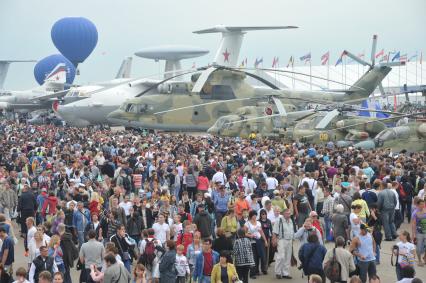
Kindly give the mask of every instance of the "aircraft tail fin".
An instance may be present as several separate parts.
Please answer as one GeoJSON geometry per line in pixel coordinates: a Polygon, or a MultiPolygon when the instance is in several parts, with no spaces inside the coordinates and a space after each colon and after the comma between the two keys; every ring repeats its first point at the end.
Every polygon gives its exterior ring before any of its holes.
{"type": "Polygon", "coordinates": [[[247,31],[264,30],[287,29],[299,28],[295,26],[226,26],[220,25],[212,28],[202,30],[194,31],[193,33],[199,34],[218,33],[222,33],[222,38],[214,59],[214,64],[231,67],[237,67],[239,55],[244,35],[247,31]]]}
{"type": "Polygon", "coordinates": [[[388,66],[381,65],[377,65],[368,71],[362,76],[351,86],[347,92],[351,99],[368,98],[375,90],[380,85],[382,81],[388,74],[392,69],[388,66]]]}
{"type": "Polygon", "coordinates": [[[66,79],[67,71],[66,65],[64,63],[60,63],[47,75],[42,86],[40,88],[44,90],[45,91],[54,91],[63,90],[66,83],[66,79]]]}
{"type": "Polygon", "coordinates": [[[10,63],[21,62],[36,62],[36,60],[0,60],[0,89],[3,89],[3,87],[8,71],[10,63]]]}
{"type": "Polygon", "coordinates": [[[132,61],[132,57],[126,57],[123,61],[115,78],[117,79],[122,78],[130,78],[131,74],[132,61]]]}

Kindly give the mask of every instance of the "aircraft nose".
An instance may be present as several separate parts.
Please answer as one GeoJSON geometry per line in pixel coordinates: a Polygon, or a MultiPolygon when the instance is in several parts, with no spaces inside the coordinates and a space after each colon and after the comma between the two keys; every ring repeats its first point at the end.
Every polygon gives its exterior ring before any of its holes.
{"type": "Polygon", "coordinates": [[[218,133],[218,128],[214,126],[210,127],[207,131],[207,133],[211,134],[212,135],[217,135],[218,133]]]}
{"type": "Polygon", "coordinates": [[[124,121],[122,114],[123,116],[123,111],[119,110],[116,110],[107,115],[107,120],[112,123],[116,124],[122,123],[120,122],[124,121]]]}
{"type": "Polygon", "coordinates": [[[367,141],[362,141],[355,144],[354,143],[354,148],[370,149],[374,149],[375,148],[375,144],[373,140],[365,140],[367,141]]]}

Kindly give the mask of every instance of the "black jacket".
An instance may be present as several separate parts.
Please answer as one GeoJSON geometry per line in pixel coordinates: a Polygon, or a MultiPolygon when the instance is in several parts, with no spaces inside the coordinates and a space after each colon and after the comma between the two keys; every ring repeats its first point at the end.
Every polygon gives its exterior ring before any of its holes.
{"type": "Polygon", "coordinates": [[[40,273],[43,271],[49,271],[52,275],[53,273],[54,258],[49,256],[45,259],[44,260],[40,254],[39,256],[34,259],[33,261],[34,267],[35,265],[34,282],[38,283],[37,282],[40,280],[38,278],[40,273]]]}
{"type": "Polygon", "coordinates": [[[214,240],[212,248],[220,254],[223,251],[232,251],[233,249],[232,241],[224,236],[220,236],[214,240]]]}
{"type": "Polygon", "coordinates": [[[79,253],[77,247],[74,245],[71,234],[67,232],[65,232],[61,237],[60,245],[63,252],[63,256],[62,257],[64,261],[65,266],[74,267],[74,262],[78,257],[79,253]]]}
{"type": "Polygon", "coordinates": [[[27,191],[22,193],[20,198],[19,198],[17,210],[21,212],[24,211],[35,211],[37,210],[37,206],[36,199],[33,193],[29,191],[27,191]]]}
{"type": "Polygon", "coordinates": [[[132,216],[128,219],[127,224],[127,233],[131,236],[140,236],[142,229],[142,220],[139,215],[138,212],[134,212],[134,216],[132,216]]]}

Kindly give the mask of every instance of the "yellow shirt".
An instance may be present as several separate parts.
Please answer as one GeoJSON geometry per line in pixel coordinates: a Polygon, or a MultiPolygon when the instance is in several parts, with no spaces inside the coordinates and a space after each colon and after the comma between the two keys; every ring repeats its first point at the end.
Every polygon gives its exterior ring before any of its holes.
{"type": "Polygon", "coordinates": [[[228,278],[228,282],[221,282],[221,267],[220,263],[216,263],[218,264],[215,264],[212,270],[211,277],[211,283],[230,283],[234,282],[233,279],[234,275],[236,277],[238,277],[235,266],[233,264],[229,263],[227,263],[227,270],[228,278]]]}
{"type": "Polygon", "coordinates": [[[230,237],[229,233],[236,233],[237,227],[237,221],[235,216],[231,218],[228,216],[226,216],[222,218],[221,224],[221,228],[223,228],[228,237],[229,235],[230,237]]]}

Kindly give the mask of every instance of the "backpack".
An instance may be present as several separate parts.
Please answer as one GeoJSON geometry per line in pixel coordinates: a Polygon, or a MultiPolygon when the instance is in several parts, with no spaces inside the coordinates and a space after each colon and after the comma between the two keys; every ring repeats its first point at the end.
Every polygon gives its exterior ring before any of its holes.
{"type": "Polygon", "coordinates": [[[337,282],[341,280],[341,264],[337,261],[336,256],[336,252],[334,247],[333,252],[333,257],[325,263],[324,268],[324,272],[327,278],[332,282],[337,282]]]}
{"type": "Polygon", "coordinates": [[[146,244],[145,249],[142,255],[140,256],[139,263],[141,263],[147,267],[152,267],[152,264],[156,256],[155,252],[156,248],[154,242],[154,240],[146,240],[146,244]]]}
{"type": "Polygon", "coordinates": [[[403,200],[405,200],[407,198],[407,194],[402,185],[403,184],[399,184],[398,190],[400,198],[403,200]]]}

